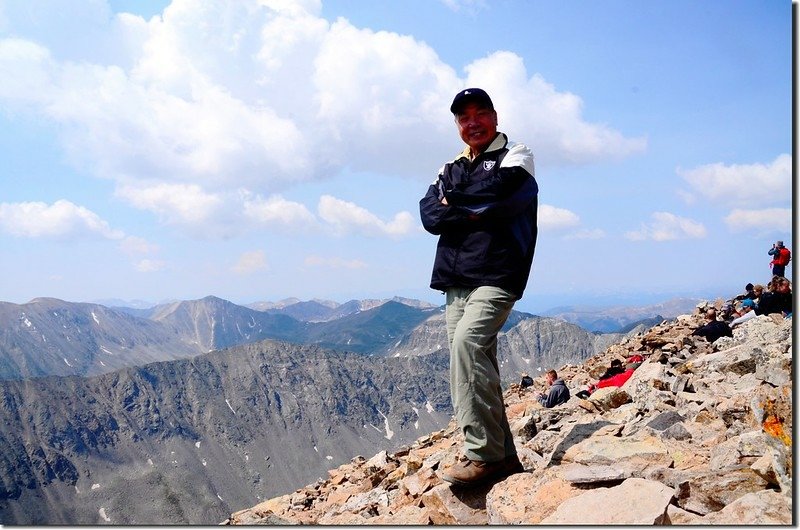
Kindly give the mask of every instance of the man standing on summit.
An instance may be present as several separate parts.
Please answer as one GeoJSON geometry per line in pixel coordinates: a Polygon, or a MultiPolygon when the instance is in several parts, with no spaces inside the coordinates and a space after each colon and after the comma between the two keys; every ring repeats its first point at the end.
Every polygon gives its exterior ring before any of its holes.
{"type": "Polygon", "coordinates": [[[526,287],[532,263],[537,235],[538,186],[535,180],[533,154],[527,146],[509,141],[506,135],[497,131],[498,117],[489,95],[480,88],[468,88],[457,93],[450,108],[460,135],[467,147],[453,161],[446,163],[420,203],[421,220],[426,231],[439,236],[430,287],[446,293],[446,320],[450,352],[450,386],[456,420],[464,436],[464,459],[442,473],[442,479],[460,486],[475,486],[524,470],[517,456],[504,406],[497,356],[497,335],[526,287]]]}

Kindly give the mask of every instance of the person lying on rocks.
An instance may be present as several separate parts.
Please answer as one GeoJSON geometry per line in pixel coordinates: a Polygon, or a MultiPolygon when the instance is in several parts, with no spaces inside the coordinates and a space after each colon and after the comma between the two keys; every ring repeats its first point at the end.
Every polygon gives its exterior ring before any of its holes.
{"type": "Polygon", "coordinates": [[[567,402],[570,398],[569,390],[563,380],[558,378],[556,370],[551,369],[546,372],[545,376],[549,389],[547,393],[539,393],[537,399],[541,405],[548,409],[567,402]]]}
{"type": "MultiPolygon", "coordinates": [[[[637,354],[626,359],[626,364],[623,369],[621,361],[615,360],[618,364],[620,371],[607,377],[604,373],[596,384],[590,384],[576,394],[577,398],[586,399],[595,391],[599,388],[610,387],[621,387],[632,376],[635,369],[643,363],[643,357],[637,354]]],[[[612,361],[612,368],[614,365],[614,361],[612,361]]],[[[610,367],[606,373],[612,369],[610,367]]]]}
{"type": "Polygon", "coordinates": [[[625,371],[621,359],[615,359],[611,361],[610,366],[606,370],[599,378],[599,380],[604,380],[619,374],[625,371]]]}
{"type": "Polygon", "coordinates": [[[712,308],[708,308],[705,313],[706,323],[693,331],[692,335],[704,337],[709,343],[712,343],[723,336],[733,337],[731,327],[724,321],[717,320],[716,310],[712,308]]]}

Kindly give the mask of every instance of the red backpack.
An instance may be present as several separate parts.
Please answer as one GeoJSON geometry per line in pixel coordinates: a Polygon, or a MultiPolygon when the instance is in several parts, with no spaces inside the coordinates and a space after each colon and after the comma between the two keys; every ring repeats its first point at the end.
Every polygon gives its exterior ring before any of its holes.
{"type": "Polygon", "coordinates": [[[791,253],[788,248],[782,247],[779,251],[778,255],[775,260],[775,263],[782,266],[787,266],[791,259],[791,253]]]}

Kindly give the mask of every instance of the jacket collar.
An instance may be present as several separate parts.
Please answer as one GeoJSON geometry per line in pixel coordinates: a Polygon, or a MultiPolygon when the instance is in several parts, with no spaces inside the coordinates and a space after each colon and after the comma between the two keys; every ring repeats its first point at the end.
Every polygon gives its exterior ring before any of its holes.
{"type": "MultiPolygon", "coordinates": [[[[499,150],[505,148],[508,142],[507,136],[500,131],[496,137],[482,153],[477,156],[480,156],[485,153],[499,150]]],[[[463,158],[470,159],[470,146],[465,146],[461,153],[456,157],[456,160],[463,158]]]]}

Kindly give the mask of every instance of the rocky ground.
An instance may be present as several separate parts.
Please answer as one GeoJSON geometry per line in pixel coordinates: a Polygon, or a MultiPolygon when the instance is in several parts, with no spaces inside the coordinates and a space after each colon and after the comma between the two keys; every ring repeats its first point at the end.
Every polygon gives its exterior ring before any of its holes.
{"type": "Polygon", "coordinates": [[[358,456],[311,485],[232,514],[224,524],[468,525],[491,524],[782,524],[792,524],[792,399],[793,391],[792,320],[775,315],[757,317],[735,329],[733,338],[724,337],[712,344],[690,333],[703,322],[702,303],[693,314],[680,316],[612,346],[582,364],[562,366],[558,371],[574,395],[568,403],[552,409],[542,409],[535,398],[543,382],[523,390],[514,385],[506,391],[507,411],[525,472],[479,488],[458,489],[439,479],[439,473],[458,459],[462,436],[453,424],[393,453],[382,452],[368,459],[358,456]],[[622,387],[601,388],[585,400],[574,397],[576,391],[599,376],[614,358],[624,360],[635,353],[646,359],[622,387]]]}

